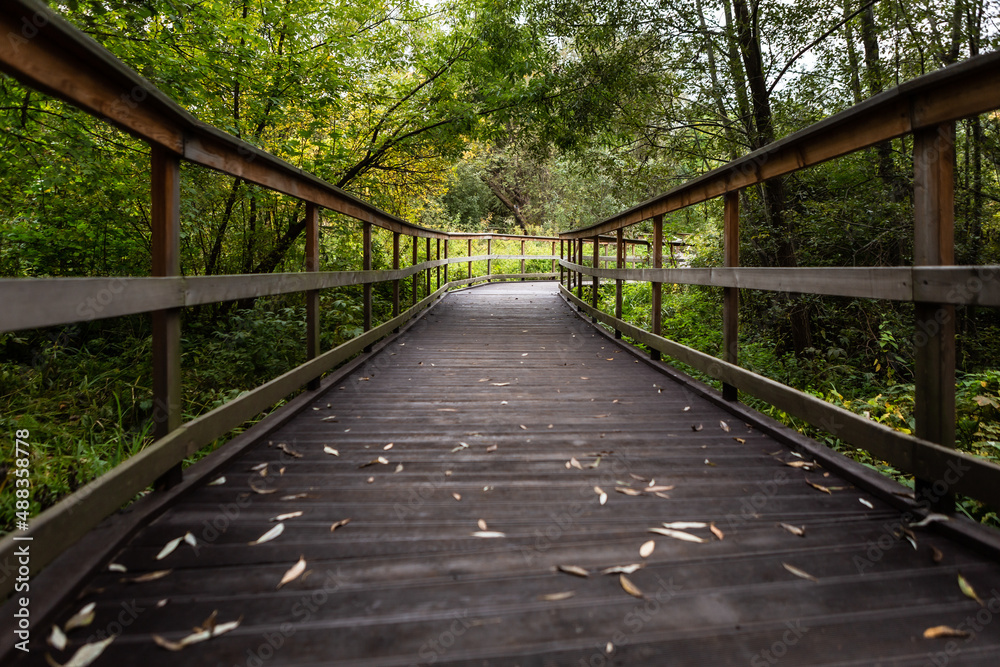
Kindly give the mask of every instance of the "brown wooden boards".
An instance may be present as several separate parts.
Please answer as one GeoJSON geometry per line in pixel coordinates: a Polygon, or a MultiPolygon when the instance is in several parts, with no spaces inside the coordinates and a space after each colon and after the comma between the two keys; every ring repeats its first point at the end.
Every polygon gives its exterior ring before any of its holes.
{"type": "Polygon", "coordinates": [[[764,665],[779,653],[785,664],[923,664],[949,647],[948,639],[924,639],[924,630],[942,625],[975,632],[974,638],[955,638],[949,664],[993,664],[1000,645],[1000,625],[975,620],[1000,606],[1000,565],[940,536],[934,525],[912,529],[916,550],[901,531],[901,511],[825,469],[788,466],[810,462],[630,355],[594,330],[555,295],[559,285],[517,282],[454,292],[423,320],[285,425],[219,471],[219,484],[198,486],[109,559],[127,571],[106,570],[91,580],[82,596],[53,619],[61,625],[85,604],[96,603],[93,623],[69,632],[70,647],[61,652],[42,645],[51,625],[38,619],[32,653],[9,661],[14,665],[43,664],[46,649],[62,664],[86,640],[118,634],[95,665],[480,665],[764,665]],[[176,643],[213,614],[216,627],[239,620],[238,628],[174,652],[156,645],[154,634],[176,643]],[[698,543],[647,531],[675,521],[715,523],[675,529],[698,538],[698,543]],[[190,532],[195,540],[156,560],[166,544],[190,532]],[[983,607],[961,592],[959,572],[983,600],[983,607]],[[631,574],[599,574],[604,568],[642,564],[631,574]],[[279,523],[285,527],[276,538],[251,546],[279,523]],[[656,546],[645,559],[638,552],[648,539],[656,546]],[[781,523],[804,529],[804,538],[790,533],[781,523]]]}

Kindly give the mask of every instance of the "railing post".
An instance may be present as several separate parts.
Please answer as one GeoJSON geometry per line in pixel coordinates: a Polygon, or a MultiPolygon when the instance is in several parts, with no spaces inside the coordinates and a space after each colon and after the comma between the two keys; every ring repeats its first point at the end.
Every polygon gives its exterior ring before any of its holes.
{"type": "MultiPolygon", "coordinates": [[[[397,231],[393,231],[393,270],[400,270],[400,239],[401,233],[397,231]]],[[[400,290],[401,282],[398,278],[393,281],[393,296],[392,315],[394,318],[400,314],[400,290]]],[[[398,332],[400,327],[396,327],[393,332],[398,332]]]]}
{"type": "MultiPolygon", "coordinates": [[[[723,287],[723,360],[734,365],[738,364],[738,352],[739,342],[738,333],[739,291],[737,287],[723,287]]],[[[726,192],[724,199],[724,264],[728,267],[739,267],[739,191],[726,192]]],[[[738,392],[735,386],[723,383],[722,391],[724,400],[734,401],[738,400],[738,392]]]]}
{"type": "MultiPolygon", "coordinates": [[[[151,170],[152,276],[171,277],[180,275],[180,160],[178,156],[157,145],[151,145],[151,170]]],[[[152,312],[152,357],[154,413],[154,437],[158,439],[167,435],[182,424],[181,370],[181,308],[173,308],[152,312]]],[[[182,481],[182,465],[178,463],[162,474],[155,483],[156,489],[167,489],[182,481]]]]}
{"type": "MultiPolygon", "coordinates": [[[[565,282],[565,268],[560,263],[559,268],[559,281],[561,285],[565,282]]],[[[564,240],[560,238],[559,243],[559,254],[560,262],[565,258],[564,255],[564,240]]],[[[553,255],[555,254],[554,243],[553,241],[553,255]]],[[[553,273],[555,269],[555,266],[553,266],[553,273]]],[[[566,286],[568,289],[568,284],[566,286]]]]}
{"type": "MultiPolygon", "coordinates": [[[[600,280],[598,276],[594,274],[592,281],[592,287],[591,304],[596,310],[599,306],[599,294],[600,280]]],[[[600,246],[599,237],[595,235],[593,245],[593,257],[592,266],[597,269],[600,265],[600,246]]],[[[596,317],[592,317],[592,322],[597,323],[596,317]]]]}
{"type": "MultiPolygon", "coordinates": [[[[426,270],[426,286],[427,294],[428,296],[432,293],[431,284],[431,269],[429,266],[426,270]]],[[[428,236],[425,243],[425,253],[426,261],[431,262],[431,238],[428,236]]]]}
{"type": "MultiPolygon", "coordinates": [[[[618,228],[616,236],[616,268],[620,270],[624,269],[624,232],[623,228],[618,228]]],[[[616,277],[615,308],[615,318],[622,319],[623,313],[623,280],[616,277]]],[[[616,339],[622,339],[622,332],[616,328],[615,335],[616,339]]]]}
{"type": "Polygon", "coordinates": [[[520,243],[521,249],[520,253],[522,257],[520,261],[520,272],[522,275],[521,280],[522,282],[526,279],[523,277],[525,273],[525,261],[524,257],[525,253],[525,240],[522,239],[520,243]]]}
{"type": "MultiPolygon", "coordinates": [[[[583,264],[583,239],[581,238],[576,241],[577,247],[577,251],[576,256],[577,262],[581,267],[583,264]]],[[[578,299],[582,300],[582,291],[583,273],[578,271],[576,281],[577,295],[578,299]]]]}
{"type": "MultiPolygon", "coordinates": [[[[305,291],[306,309],[306,359],[311,360],[320,355],[320,320],[319,299],[320,293],[318,289],[305,291]]],[[[315,272],[319,270],[319,210],[314,203],[306,202],[306,237],[305,268],[306,272],[315,272]]],[[[307,390],[315,390],[320,388],[320,378],[317,377],[307,383],[307,390]]]]}
{"type": "MultiPolygon", "coordinates": [[[[419,287],[419,272],[415,272],[411,278],[411,305],[416,305],[417,301],[417,295],[419,287]]],[[[418,237],[414,234],[411,238],[412,260],[411,266],[415,266],[418,262],[418,237]]]]}
{"type": "MultiPolygon", "coordinates": [[[[556,241],[553,240],[551,243],[551,255],[554,257],[556,254],[556,246],[555,248],[556,241]]],[[[554,258],[551,262],[551,267],[550,272],[554,274],[556,271],[556,261],[554,258]]],[[[562,243],[560,240],[560,245],[562,243]]],[[[560,254],[561,257],[561,251],[560,254]]]]}
{"type": "MultiPolygon", "coordinates": [[[[914,131],[914,266],[950,265],[954,263],[954,122],[914,131]]],[[[915,302],[915,398],[916,436],[947,447],[955,446],[955,308],[950,304],[915,302]]],[[[955,497],[941,477],[936,480],[916,479],[915,493],[918,503],[926,503],[936,512],[954,512],[955,497]]]]}
{"type": "MultiPolygon", "coordinates": [[[[662,334],[662,283],[654,281],[651,285],[651,327],[652,333],[658,336],[662,334]]],[[[662,269],[663,223],[663,214],[653,217],[652,263],[654,269],[662,269]]],[[[650,349],[650,358],[658,361],[661,357],[660,350],[650,349]]]]}
{"type": "MultiPolygon", "coordinates": [[[[363,271],[369,271],[372,269],[372,224],[367,221],[363,223],[363,271]]],[[[369,331],[372,327],[372,283],[366,282],[363,286],[363,328],[365,332],[369,331]]],[[[365,353],[371,351],[371,344],[364,348],[365,353]]]]}
{"type": "MultiPolygon", "coordinates": [[[[444,239],[444,258],[447,260],[449,257],[449,239],[444,239]]],[[[445,264],[444,269],[444,282],[447,283],[449,282],[449,264],[445,264]]]]}
{"type": "MultiPolygon", "coordinates": [[[[488,258],[487,261],[487,268],[486,275],[491,277],[492,273],[492,260],[488,258]]],[[[491,255],[491,238],[487,238],[487,256],[491,255]]],[[[488,283],[493,281],[491,279],[487,279],[488,283]]]]}
{"type": "MultiPolygon", "coordinates": [[[[436,289],[440,289],[441,285],[441,276],[442,270],[440,264],[436,268],[436,289]]],[[[436,259],[439,260],[441,259],[441,239],[437,237],[436,242],[436,259]]]]}
{"type": "MultiPolygon", "coordinates": [[[[467,257],[472,257],[472,239],[469,237],[467,245],[467,257]]],[[[467,264],[467,271],[468,273],[467,278],[471,279],[473,277],[472,274],[473,264],[470,260],[467,264]]]]}

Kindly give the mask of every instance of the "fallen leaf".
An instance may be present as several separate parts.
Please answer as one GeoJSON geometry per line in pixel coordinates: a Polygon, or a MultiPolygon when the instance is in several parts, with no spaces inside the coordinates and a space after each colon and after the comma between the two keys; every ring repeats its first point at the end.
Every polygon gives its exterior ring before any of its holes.
{"type": "Polygon", "coordinates": [[[226,483],[226,476],[220,476],[220,477],[207,484],[207,486],[215,486],[222,485],[226,483]]]}
{"type": "Polygon", "coordinates": [[[374,477],[370,477],[366,479],[366,483],[371,484],[375,481],[375,479],[374,477]]]}
{"type": "Polygon", "coordinates": [[[737,437],[733,437],[733,440],[737,441],[740,444],[745,444],[746,440],[743,438],[737,437]]]}
{"type": "Polygon", "coordinates": [[[319,421],[326,422],[336,422],[338,421],[336,417],[337,416],[330,416],[323,418],[319,421]]]}
{"type": "Polygon", "coordinates": [[[655,548],[655,541],[649,540],[641,545],[639,550],[639,554],[641,558],[646,558],[650,556],[653,552],[655,548]]]}
{"type": "Polygon", "coordinates": [[[674,530],[667,528],[653,527],[648,529],[648,532],[662,535],[684,541],[699,543],[703,543],[708,541],[700,537],[678,530],[674,530]]]}
{"type": "Polygon", "coordinates": [[[142,583],[154,581],[165,577],[172,573],[172,569],[154,571],[140,575],[137,575],[129,577],[124,577],[119,580],[123,583],[142,583]]]}
{"type": "Polygon", "coordinates": [[[558,601],[567,599],[575,595],[575,591],[566,591],[562,592],[539,595],[537,599],[544,601],[558,601]]]}
{"type": "MultiPolygon", "coordinates": [[[[86,667],[92,664],[117,637],[119,635],[113,635],[104,640],[82,646],[76,651],[70,660],[60,667],[86,667]]],[[[59,665],[46,654],[50,664],[59,665]]]]}
{"type": "Polygon", "coordinates": [[[674,489],[676,485],[659,485],[655,486],[648,486],[642,490],[648,493],[653,493],[669,491],[674,489]]]}
{"type": "Polygon", "coordinates": [[[383,456],[378,457],[368,462],[358,466],[359,469],[367,467],[378,464],[385,465],[390,462],[383,456]]]}
{"type": "Polygon", "coordinates": [[[271,494],[277,492],[277,488],[270,489],[262,487],[258,488],[254,483],[253,478],[249,483],[251,490],[258,494],[271,494]]]}
{"type": "Polygon", "coordinates": [[[50,634],[47,639],[48,643],[59,651],[64,651],[67,644],[67,637],[59,627],[58,625],[53,625],[50,634]]]}
{"type": "Polygon", "coordinates": [[[721,420],[720,419],[719,425],[720,423],[720,428],[725,432],[730,432],[730,428],[726,422],[721,420]]]}
{"type": "Polygon", "coordinates": [[[602,457],[598,456],[593,463],[589,464],[587,467],[592,469],[596,469],[600,464],[602,457]]]}
{"type": "Polygon", "coordinates": [[[487,529],[487,524],[484,519],[479,519],[477,523],[477,524],[481,531],[486,531],[487,529]]]}
{"type": "Polygon", "coordinates": [[[807,481],[806,483],[816,489],[822,492],[832,495],[832,491],[828,488],[824,486],[807,481]]]}
{"type": "Polygon", "coordinates": [[[950,520],[949,516],[937,513],[929,513],[920,522],[909,524],[912,527],[923,527],[933,522],[950,520]]]}
{"type": "Polygon", "coordinates": [[[464,442],[460,442],[459,445],[451,450],[453,453],[461,450],[469,448],[468,444],[464,442]]]}
{"type": "Polygon", "coordinates": [[[670,496],[664,493],[660,492],[657,492],[653,494],[661,498],[666,499],[670,499],[670,496]]]}
{"type": "Polygon", "coordinates": [[[66,633],[74,628],[79,627],[84,627],[91,624],[94,619],[96,606],[96,602],[91,602],[83,607],[64,624],[64,629],[66,633]]]}
{"type": "Polygon", "coordinates": [[[280,443],[277,447],[285,453],[295,458],[302,458],[302,454],[292,449],[285,443],[280,443]]]}
{"type": "Polygon", "coordinates": [[[172,553],[179,545],[184,538],[183,537],[178,537],[171,540],[165,545],[157,555],[155,559],[158,560],[162,560],[172,553]]]}
{"type": "Polygon", "coordinates": [[[641,590],[632,583],[624,574],[620,574],[619,579],[621,587],[629,594],[638,598],[644,598],[644,595],[641,590]]]}
{"type": "Polygon", "coordinates": [[[193,547],[198,547],[197,541],[193,534],[187,531],[183,537],[183,541],[187,543],[193,547]]]}
{"type": "Polygon", "coordinates": [[[332,524],[330,528],[330,532],[332,532],[339,528],[348,524],[352,520],[349,518],[345,518],[347,519],[340,520],[332,524]]]}
{"type": "Polygon", "coordinates": [[[630,473],[630,477],[638,481],[644,482],[648,481],[647,479],[633,473],[630,473]]]}
{"type": "Polygon", "coordinates": [[[789,572],[798,577],[809,580],[814,582],[818,582],[817,578],[796,567],[786,563],[782,563],[783,567],[789,572]]]}
{"type": "Polygon", "coordinates": [[[507,382],[503,382],[501,383],[490,383],[494,386],[499,386],[497,387],[503,386],[507,386],[511,383],[507,382]]]}
{"type": "Polygon", "coordinates": [[[941,625],[928,628],[923,632],[923,638],[929,639],[942,638],[960,638],[969,637],[970,633],[966,631],[956,629],[949,626],[941,625]]]}
{"type": "Polygon", "coordinates": [[[162,647],[172,651],[179,651],[189,645],[201,642],[226,633],[238,627],[242,621],[242,616],[238,620],[221,624],[214,624],[214,615],[218,612],[213,612],[213,616],[204,625],[209,626],[196,629],[195,632],[175,642],[154,634],[153,637],[155,643],[162,647]]]}
{"type": "Polygon", "coordinates": [[[981,599],[973,588],[960,572],[957,576],[960,589],[963,594],[979,603],[980,607],[986,607],[982,599],[981,599]]]}
{"type": "Polygon", "coordinates": [[[708,525],[710,530],[720,541],[724,539],[724,532],[716,526],[714,522],[712,522],[708,525]]]}
{"type": "Polygon", "coordinates": [[[295,494],[291,494],[283,496],[278,500],[284,501],[295,500],[309,497],[309,493],[299,493],[295,494]]]}
{"type": "Polygon", "coordinates": [[[459,493],[455,492],[453,492],[452,495],[456,501],[460,501],[461,500],[461,496],[459,493]]]}
{"type": "Polygon", "coordinates": [[[399,463],[396,468],[395,467],[394,473],[398,473],[403,471],[404,467],[402,463],[399,463]]]}
{"type": "Polygon", "coordinates": [[[495,444],[487,447],[485,451],[488,453],[491,453],[497,450],[498,446],[495,444]]]}
{"type": "Polygon", "coordinates": [[[642,564],[630,564],[628,565],[619,565],[606,568],[600,571],[601,575],[616,574],[631,574],[645,566],[642,564]]]}
{"type": "Polygon", "coordinates": [[[633,496],[638,496],[642,495],[642,492],[634,489],[622,487],[616,487],[615,491],[626,495],[633,496]]]}
{"type": "Polygon", "coordinates": [[[932,555],[932,561],[935,563],[940,563],[943,559],[944,555],[942,551],[935,547],[931,545],[932,555]]]}
{"type": "Polygon", "coordinates": [[[284,530],[284,523],[278,523],[277,525],[262,535],[256,540],[248,543],[248,545],[256,545],[271,541],[281,535],[284,530]]]}
{"type": "Polygon", "coordinates": [[[496,531],[478,531],[472,533],[471,536],[482,538],[499,538],[506,537],[505,533],[496,531]]]}
{"type": "Polygon", "coordinates": [[[108,571],[115,572],[127,572],[127,568],[123,565],[118,563],[110,563],[107,567],[108,571]]]}
{"type": "Polygon", "coordinates": [[[602,506],[606,504],[608,496],[600,487],[596,486],[595,485],[594,490],[599,496],[599,502],[602,506]]]}
{"type": "Polygon", "coordinates": [[[804,537],[805,535],[805,527],[799,527],[785,523],[778,523],[781,527],[790,533],[797,536],[804,537]]]}
{"type": "Polygon", "coordinates": [[[677,522],[663,523],[663,527],[670,529],[684,530],[689,529],[704,528],[708,527],[708,524],[701,522],[691,522],[679,521],[677,522]]]}
{"type": "Polygon", "coordinates": [[[286,513],[278,515],[268,520],[271,522],[278,522],[293,518],[296,518],[303,515],[303,511],[296,511],[294,512],[286,513]]]}
{"type": "Polygon", "coordinates": [[[262,462],[264,463],[257,464],[250,468],[251,471],[258,471],[265,470],[269,464],[266,462],[262,462]]]}
{"type": "Polygon", "coordinates": [[[305,570],[306,562],[304,556],[300,556],[300,560],[288,570],[285,573],[276,587],[276,589],[280,589],[284,585],[299,577],[305,570]]]}
{"type": "Polygon", "coordinates": [[[575,457],[572,457],[570,461],[569,462],[571,466],[581,470],[583,469],[582,465],[579,462],[575,457]]]}
{"type": "Polygon", "coordinates": [[[522,424],[518,427],[522,430],[527,430],[527,427],[524,425],[522,424]]]}
{"type": "Polygon", "coordinates": [[[589,578],[590,574],[587,570],[581,567],[573,565],[558,565],[556,569],[561,572],[584,578],[589,578]]]}
{"type": "Polygon", "coordinates": [[[698,425],[692,425],[691,427],[693,431],[697,432],[702,430],[704,425],[700,424],[696,424],[698,425]]]}
{"type": "Polygon", "coordinates": [[[870,509],[874,509],[873,504],[865,499],[863,498],[859,498],[859,502],[870,509]]]}
{"type": "Polygon", "coordinates": [[[785,462],[785,465],[790,467],[797,468],[801,468],[807,470],[811,470],[815,467],[813,463],[799,460],[797,461],[785,462]]]}
{"type": "Polygon", "coordinates": [[[394,444],[395,443],[389,443],[383,447],[383,450],[387,451],[393,448],[394,444]]]}

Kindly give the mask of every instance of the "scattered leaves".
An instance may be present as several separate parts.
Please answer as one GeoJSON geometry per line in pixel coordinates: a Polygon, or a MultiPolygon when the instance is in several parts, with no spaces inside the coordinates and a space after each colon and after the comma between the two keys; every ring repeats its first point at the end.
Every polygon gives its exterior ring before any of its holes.
{"type": "Polygon", "coordinates": [[[643,592],[628,579],[624,573],[619,575],[620,586],[629,594],[640,599],[644,598],[643,592]]]}
{"type": "Polygon", "coordinates": [[[110,563],[107,567],[108,571],[115,572],[127,572],[127,568],[123,565],[118,563],[110,563]]]}
{"type": "Polygon", "coordinates": [[[783,562],[782,565],[787,571],[796,576],[805,579],[815,582],[818,582],[818,579],[812,575],[796,567],[789,564],[783,562]]]}
{"type": "Polygon", "coordinates": [[[468,443],[462,442],[460,442],[458,446],[452,449],[452,453],[465,449],[469,448],[469,447],[468,443]]]}
{"type": "Polygon", "coordinates": [[[734,440],[740,444],[745,444],[746,442],[747,441],[743,438],[737,437],[733,437],[733,441],[734,440]]]}
{"type": "Polygon", "coordinates": [[[556,569],[561,572],[584,578],[589,578],[590,574],[587,570],[581,567],[573,565],[558,565],[556,569]]]}
{"type": "Polygon", "coordinates": [[[655,540],[649,540],[642,544],[639,550],[639,554],[641,558],[648,558],[653,552],[655,548],[655,540]]]}
{"type": "Polygon", "coordinates": [[[927,639],[944,638],[963,638],[971,636],[969,632],[950,627],[950,626],[941,625],[928,628],[923,632],[923,638],[927,639]]]}
{"type": "Polygon", "coordinates": [[[271,541],[281,535],[284,530],[284,524],[282,521],[262,535],[256,540],[248,543],[248,545],[256,545],[271,541]]]}
{"type": "Polygon", "coordinates": [[[494,386],[503,387],[501,386],[506,386],[510,385],[510,382],[504,382],[500,383],[490,383],[494,386]]]}
{"type": "Polygon", "coordinates": [[[304,556],[300,556],[299,561],[288,570],[284,574],[275,589],[279,589],[284,585],[299,577],[305,571],[306,563],[304,556]]]}
{"type": "Polygon", "coordinates": [[[283,496],[278,500],[287,501],[301,499],[309,497],[309,493],[304,493],[291,494],[283,496]]]}

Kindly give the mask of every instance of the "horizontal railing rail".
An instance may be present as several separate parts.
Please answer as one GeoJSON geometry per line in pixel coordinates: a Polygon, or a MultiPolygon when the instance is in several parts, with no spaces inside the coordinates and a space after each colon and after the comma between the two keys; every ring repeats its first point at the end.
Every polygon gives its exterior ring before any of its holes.
{"type": "Polygon", "coordinates": [[[953,512],[955,493],[962,493],[1000,508],[1000,465],[955,451],[955,305],[1000,307],[1000,266],[954,266],[954,121],[1000,108],[1000,52],[988,53],[918,78],[795,133],[596,224],[562,233],[561,291],[569,301],[598,321],[646,346],[655,360],[666,354],[722,383],[723,398],[736,401],[741,390],[879,457],[915,477],[916,497],[932,509],[953,512]],[[914,302],[915,435],[894,430],[739,367],[739,289],[914,302]],[[914,261],[910,267],[739,267],[739,192],[771,179],[908,134],[913,138],[914,261]],[[717,286],[723,289],[722,352],[721,360],[662,337],[662,284],[717,286]],[[723,197],[723,268],[662,268],[664,214],[723,197]],[[626,280],[651,283],[651,331],[642,330],[622,319],[622,285],[626,280]],[[652,220],[651,268],[625,268],[624,229],[652,220]],[[598,309],[601,278],[616,281],[614,317],[598,309]],[[615,268],[601,267],[605,233],[617,234],[615,268]],[[584,277],[590,278],[590,304],[583,302],[584,277]]]}

